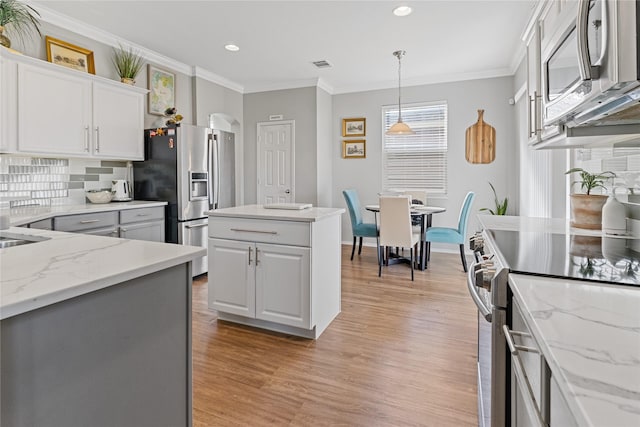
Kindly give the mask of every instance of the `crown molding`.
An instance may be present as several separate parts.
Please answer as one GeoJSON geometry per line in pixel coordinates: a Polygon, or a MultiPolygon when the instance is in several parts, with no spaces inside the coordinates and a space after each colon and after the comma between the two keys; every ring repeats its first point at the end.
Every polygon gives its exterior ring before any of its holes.
{"type": "Polygon", "coordinates": [[[523,30],[520,38],[523,42],[528,43],[532,34],[534,28],[538,21],[538,19],[541,15],[542,11],[549,1],[547,0],[538,0],[537,4],[533,9],[527,22],[527,24],[523,30]]]}
{"type": "MultiPolygon", "coordinates": [[[[508,67],[476,72],[460,73],[453,73],[417,78],[407,79],[403,79],[403,88],[408,87],[443,83],[447,83],[471,80],[484,79],[510,76],[514,75],[508,67]]],[[[391,80],[375,84],[347,86],[335,88],[334,94],[342,94],[358,92],[363,92],[375,90],[390,89],[397,88],[397,80],[392,81],[391,80]]]]}
{"type": "Polygon", "coordinates": [[[245,90],[243,86],[225,78],[219,75],[205,69],[197,66],[193,66],[192,69],[191,75],[208,81],[214,83],[243,94],[245,90]]]}
{"type": "Polygon", "coordinates": [[[322,89],[328,93],[328,94],[333,95],[334,93],[334,88],[330,85],[322,78],[318,78],[317,83],[317,87],[322,89]]]}
{"type": "Polygon", "coordinates": [[[266,92],[278,90],[282,90],[302,88],[309,87],[321,87],[325,90],[328,90],[324,88],[329,86],[323,83],[323,86],[319,86],[321,81],[317,78],[312,78],[310,79],[306,79],[298,80],[287,82],[282,82],[270,84],[250,86],[251,87],[245,87],[245,93],[253,93],[266,92]]]}

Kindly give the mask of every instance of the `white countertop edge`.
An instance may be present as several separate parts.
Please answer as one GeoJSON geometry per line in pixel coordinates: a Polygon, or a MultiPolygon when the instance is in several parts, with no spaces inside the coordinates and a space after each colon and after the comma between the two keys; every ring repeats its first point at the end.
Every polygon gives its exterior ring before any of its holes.
{"type": "Polygon", "coordinates": [[[310,207],[310,208],[297,210],[275,209],[266,209],[259,205],[246,205],[236,207],[219,209],[208,211],[207,215],[211,217],[243,218],[248,219],[265,219],[286,221],[309,222],[316,222],[332,216],[343,214],[346,210],[342,208],[310,207]]]}
{"type": "Polygon", "coordinates": [[[198,249],[194,247],[184,247],[185,253],[162,260],[140,267],[119,272],[111,276],[101,278],[78,285],[28,299],[18,301],[14,303],[3,305],[0,314],[0,320],[2,320],[40,308],[86,294],[115,285],[140,277],[176,266],[184,263],[189,262],[198,257],[206,255],[206,249],[202,248],[198,249]]]}
{"type": "Polygon", "coordinates": [[[161,201],[147,201],[135,200],[127,202],[113,202],[102,204],[94,204],[90,203],[70,205],[59,205],[48,207],[39,207],[13,208],[12,211],[33,211],[33,213],[16,214],[10,213],[10,225],[15,227],[31,223],[37,221],[44,220],[58,216],[67,215],[115,211],[123,210],[165,206],[169,202],[161,201]]]}
{"type": "MultiPolygon", "coordinates": [[[[621,286],[594,283],[583,281],[557,279],[515,274],[509,274],[510,286],[514,296],[521,307],[523,316],[543,354],[551,370],[560,390],[579,426],[594,426],[599,425],[589,416],[590,410],[584,406],[588,404],[589,398],[585,398],[582,391],[574,389],[569,379],[566,375],[566,369],[555,356],[555,351],[548,344],[545,338],[545,334],[540,328],[537,321],[531,314],[531,309],[519,288],[520,281],[527,286],[525,281],[529,282],[534,281],[541,281],[556,286],[560,283],[583,287],[588,286],[593,287],[594,289],[603,287],[610,288],[615,291],[620,290],[621,286]]],[[[611,425],[625,425],[624,423],[616,422],[616,420],[609,417],[611,425]]],[[[622,286],[622,288],[631,288],[626,286],[622,286]]],[[[574,331],[576,334],[580,331],[574,331]]]]}

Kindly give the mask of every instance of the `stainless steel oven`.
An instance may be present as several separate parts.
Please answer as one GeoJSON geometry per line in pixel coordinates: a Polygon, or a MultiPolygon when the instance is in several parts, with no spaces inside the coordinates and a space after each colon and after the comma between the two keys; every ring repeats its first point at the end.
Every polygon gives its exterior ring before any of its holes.
{"type": "Polygon", "coordinates": [[[509,417],[509,407],[507,404],[508,388],[507,375],[510,367],[507,361],[507,351],[504,337],[503,326],[507,324],[507,312],[508,272],[499,256],[484,239],[478,233],[474,238],[476,262],[471,265],[468,271],[467,284],[469,292],[478,309],[478,348],[477,357],[478,421],[479,427],[504,427],[509,417]]]}
{"type": "Polygon", "coordinates": [[[587,124],[640,124],[640,108],[637,103],[640,96],[640,84],[639,43],[637,39],[639,28],[640,1],[634,0],[623,1],[603,0],[580,0],[576,3],[567,3],[570,13],[567,18],[560,19],[562,27],[546,29],[552,33],[542,47],[542,83],[543,123],[548,132],[556,132],[558,123],[576,126],[587,124]]]}

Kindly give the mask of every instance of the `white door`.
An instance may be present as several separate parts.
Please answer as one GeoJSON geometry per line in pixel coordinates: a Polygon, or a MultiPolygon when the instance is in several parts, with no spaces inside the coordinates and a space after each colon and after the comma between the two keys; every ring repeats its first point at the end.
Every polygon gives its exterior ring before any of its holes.
{"type": "Polygon", "coordinates": [[[273,122],[258,123],[257,128],[258,142],[257,147],[258,153],[257,178],[257,204],[295,202],[294,187],[294,173],[295,169],[294,160],[295,121],[280,121],[273,122]]]}
{"type": "Polygon", "coordinates": [[[256,251],[256,318],[306,329],[310,329],[310,248],[263,244],[256,244],[256,251]]]}
{"type": "Polygon", "coordinates": [[[80,155],[88,155],[91,137],[91,82],[64,72],[59,72],[26,64],[19,64],[18,93],[18,151],[23,152],[80,155]]]}
{"type": "Polygon", "coordinates": [[[93,127],[92,131],[94,136],[93,155],[97,157],[138,160],[144,159],[143,149],[144,119],[144,95],[105,84],[94,82],[93,87],[93,127]]]}
{"type": "Polygon", "coordinates": [[[208,305],[210,309],[214,309],[224,312],[243,316],[251,318],[255,318],[255,244],[250,242],[244,242],[210,238],[208,244],[208,260],[209,264],[208,281],[208,305]]]}

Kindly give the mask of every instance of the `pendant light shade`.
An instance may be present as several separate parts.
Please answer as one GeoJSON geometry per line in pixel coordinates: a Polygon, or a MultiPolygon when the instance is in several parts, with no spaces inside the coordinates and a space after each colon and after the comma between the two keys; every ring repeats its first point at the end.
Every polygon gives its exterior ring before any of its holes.
{"type": "Polygon", "coordinates": [[[398,121],[387,130],[386,135],[412,135],[416,133],[406,124],[402,121],[401,108],[401,59],[406,52],[402,50],[394,51],[393,55],[398,58],[398,121]]]}

